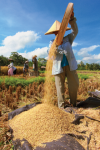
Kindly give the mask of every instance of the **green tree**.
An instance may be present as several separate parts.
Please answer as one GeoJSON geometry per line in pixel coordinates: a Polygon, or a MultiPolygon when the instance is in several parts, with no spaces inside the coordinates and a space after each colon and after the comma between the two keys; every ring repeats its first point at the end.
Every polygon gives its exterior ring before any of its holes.
{"type": "Polygon", "coordinates": [[[9,63],[8,58],[3,56],[2,54],[0,57],[0,66],[7,66],[9,63]]]}
{"type": "Polygon", "coordinates": [[[10,59],[11,57],[14,61],[14,65],[17,66],[23,66],[23,65],[27,59],[23,57],[21,56],[23,55],[20,55],[16,52],[11,52],[10,59]]]}
{"type": "Polygon", "coordinates": [[[87,63],[86,62],[85,69],[88,70],[89,70],[89,66],[91,66],[87,63]]]}
{"type": "Polygon", "coordinates": [[[79,65],[78,63],[78,70],[85,70],[86,68],[85,69],[85,64],[81,61],[79,65]]]}

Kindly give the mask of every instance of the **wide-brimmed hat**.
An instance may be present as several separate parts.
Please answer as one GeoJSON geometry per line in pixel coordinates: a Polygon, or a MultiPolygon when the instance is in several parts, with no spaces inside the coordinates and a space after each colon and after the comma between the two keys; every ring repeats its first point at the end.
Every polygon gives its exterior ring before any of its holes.
{"type": "Polygon", "coordinates": [[[7,59],[10,61],[15,61],[11,58],[7,59]]]}
{"type": "MultiPolygon", "coordinates": [[[[56,20],[50,28],[45,34],[46,35],[50,34],[54,34],[58,32],[60,28],[61,23],[60,22],[56,20]]],[[[66,31],[71,29],[72,28],[66,27],[66,31]]]]}
{"type": "Polygon", "coordinates": [[[33,59],[37,57],[37,55],[35,55],[32,57],[33,59]]]}

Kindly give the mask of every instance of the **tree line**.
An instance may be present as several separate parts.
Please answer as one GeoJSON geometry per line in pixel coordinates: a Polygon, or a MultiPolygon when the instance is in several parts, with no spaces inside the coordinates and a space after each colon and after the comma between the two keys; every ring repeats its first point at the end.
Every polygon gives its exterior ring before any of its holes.
{"type": "MultiPolygon", "coordinates": [[[[27,58],[25,58],[21,55],[20,55],[16,52],[11,52],[11,54],[9,58],[12,58],[14,61],[14,65],[17,66],[24,66],[25,60],[26,62],[27,58]]],[[[100,64],[96,63],[87,64],[89,63],[84,64],[82,61],[78,64],[78,69],[76,70],[100,70],[100,64]]],[[[2,54],[0,57],[0,66],[8,66],[9,65],[9,61],[7,57],[4,57],[2,54]]],[[[41,67],[41,66],[45,66],[46,67],[47,60],[43,58],[38,58],[38,67],[41,71],[42,70],[41,67]]],[[[29,61],[29,67],[32,67],[33,66],[33,62],[31,61],[29,61]]]]}
{"type": "Polygon", "coordinates": [[[87,63],[85,64],[81,61],[78,65],[78,69],[76,70],[100,70],[100,64],[98,63],[90,63],[92,64],[87,63]]]}

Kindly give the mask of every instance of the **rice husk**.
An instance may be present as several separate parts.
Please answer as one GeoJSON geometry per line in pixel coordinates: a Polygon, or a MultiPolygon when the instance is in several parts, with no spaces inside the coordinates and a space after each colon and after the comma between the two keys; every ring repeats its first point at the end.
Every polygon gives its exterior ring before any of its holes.
{"type": "MultiPolygon", "coordinates": [[[[85,116],[84,119],[80,120],[83,121],[78,125],[75,126],[74,130],[77,130],[81,132],[81,131],[85,130],[86,132],[87,133],[82,135],[89,137],[90,133],[92,133],[91,138],[89,145],[89,149],[93,150],[96,149],[100,149],[100,109],[85,109],[81,108],[77,110],[77,113],[80,113],[84,115],[85,116]],[[99,120],[99,122],[97,121],[92,120],[87,118],[86,116],[93,118],[97,120],[99,120]]],[[[86,150],[87,148],[87,139],[84,140],[86,141],[81,140],[77,140],[86,150]]]]}
{"type": "Polygon", "coordinates": [[[68,132],[71,130],[71,126],[74,126],[70,123],[73,121],[74,116],[71,114],[64,112],[66,111],[61,110],[57,107],[52,105],[44,104],[40,104],[31,109],[16,116],[11,120],[9,120],[9,124],[12,129],[13,129],[14,133],[14,140],[17,139],[17,138],[22,140],[24,138],[34,147],[39,146],[43,146],[42,142],[43,143],[50,142],[58,139],[63,136],[60,134],[63,134],[68,132]]]}

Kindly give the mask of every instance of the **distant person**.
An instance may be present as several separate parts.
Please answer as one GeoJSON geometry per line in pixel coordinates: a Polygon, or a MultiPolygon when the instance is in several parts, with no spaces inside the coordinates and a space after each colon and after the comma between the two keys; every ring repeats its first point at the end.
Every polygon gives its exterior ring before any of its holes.
{"type": "Polygon", "coordinates": [[[29,69],[28,62],[29,61],[25,61],[23,71],[24,75],[27,71],[28,73],[28,67],[29,69]]]}
{"type": "Polygon", "coordinates": [[[8,75],[10,76],[14,75],[13,72],[13,66],[14,68],[13,64],[14,60],[11,58],[9,59],[10,63],[8,66],[9,71],[8,69],[8,75]]]}
{"type": "Polygon", "coordinates": [[[38,62],[36,58],[38,56],[34,55],[32,58],[33,65],[33,69],[34,71],[38,71],[38,62]]]}

